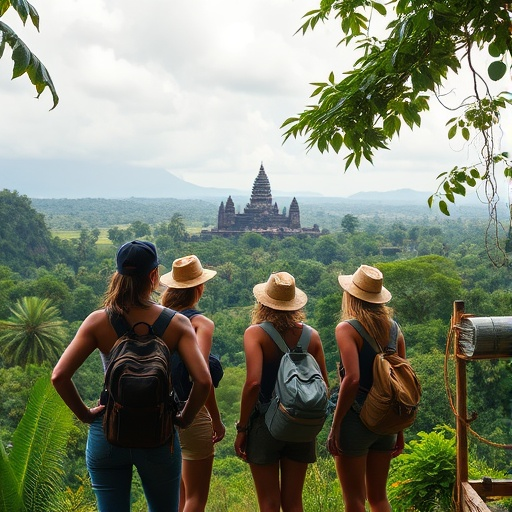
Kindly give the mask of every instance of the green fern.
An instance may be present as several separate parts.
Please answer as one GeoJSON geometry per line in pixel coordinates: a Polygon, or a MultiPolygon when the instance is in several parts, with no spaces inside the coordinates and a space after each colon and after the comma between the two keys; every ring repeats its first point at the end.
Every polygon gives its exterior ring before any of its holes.
{"type": "Polygon", "coordinates": [[[53,502],[62,485],[62,461],[66,453],[67,442],[72,425],[72,414],[53,388],[49,376],[44,376],[36,382],[31,392],[25,413],[13,435],[12,448],[9,454],[1,446],[0,469],[0,512],[47,512],[53,509],[53,502]]]}

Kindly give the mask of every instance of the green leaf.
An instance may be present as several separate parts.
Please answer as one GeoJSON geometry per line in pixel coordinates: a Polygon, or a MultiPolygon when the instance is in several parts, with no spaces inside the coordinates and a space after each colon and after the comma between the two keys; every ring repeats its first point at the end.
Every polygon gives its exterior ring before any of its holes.
{"type": "Polygon", "coordinates": [[[12,57],[14,63],[12,79],[16,78],[20,76],[26,72],[31,60],[31,52],[20,39],[13,48],[12,57]]]}
{"type": "Polygon", "coordinates": [[[14,9],[15,9],[22,20],[24,25],[29,15],[30,8],[28,2],[25,0],[11,0],[11,4],[14,9]]]}
{"type": "Polygon", "coordinates": [[[447,216],[451,216],[450,215],[447,204],[445,201],[441,200],[439,203],[439,208],[442,213],[447,216]]]}
{"type": "Polygon", "coordinates": [[[0,0],[0,17],[5,13],[10,6],[10,0],[0,0]]]}
{"type": "Polygon", "coordinates": [[[377,2],[372,1],[372,6],[377,12],[383,16],[385,16],[387,12],[385,7],[384,5],[377,2]]]}
{"type": "Polygon", "coordinates": [[[337,154],[339,152],[343,144],[343,139],[342,135],[338,132],[336,132],[333,136],[330,141],[331,145],[337,154]]]}
{"type": "Polygon", "coordinates": [[[433,203],[434,197],[432,194],[428,199],[427,201],[429,208],[431,208],[433,203]]]}
{"type": "Polygon", "coordinates": [[[496,81],[500,80],[505,74],[507,70],[507,67],[505,63],[501,61],[494,61],[489,65],[488,70],[488,74],[491,79],[491,80],[496,81]]]}
{"type": "Polygon", "coordinates": [[[468,128],[467,127],[463,127],[461,132],[463,137],[466,141],[468,141],[470,137],[470,132],[468,128]]]}
{"type": "Polygon", "coordinates": [[[449,129],[448,134],[448,139],[454,139],[452,138],[456,135],[457,129],[457,125],[455,124],[449,129]]]}
{"type": "Polygon", "coordinates": [[[496,43],[491,43],[488,47],[488,52],[490,56],[497,58],[501,56],[502,54],[501,50],[500,49],[496,43]]]}

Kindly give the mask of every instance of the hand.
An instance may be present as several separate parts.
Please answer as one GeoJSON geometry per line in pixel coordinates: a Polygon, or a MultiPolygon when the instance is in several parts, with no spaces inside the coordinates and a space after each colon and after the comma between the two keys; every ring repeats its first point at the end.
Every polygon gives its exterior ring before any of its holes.
{"type": "Polygon", "coordinates": [[[245,461],[247,460],[246,449],[247,432],[237,432],[237,435],[235,439],[234,446],[236,454],[240,458],[245,461]]]}
{"type": "Polygon", "coordinates": [[[225,436],[226,430],[225,425],[221,422],[223,421],[219,421],[218,424],[213,424],[213,442],[214,444],[220,442],[225,436]]]}
{"type": "Polygon", "coordinates": [[[84,418],[80,418],[80,420],[84,423],[89,424],[93,422],[104,410],[105,409],[105,405],[98,405],[98,406],[91,408],[88,409],[88,413],[84,418]]]}
{"type": "Polygon", "coordinates": [[[179,428],[183,429],[187,428],[190,424],[191,422],[185,420],[182,414],[182,411],[181,411],[175,415],[174,420],[174,425],[179,428]]]}
{"type": "Polygon", "coordinates": [[[392,458],[394,458],[398,456],[403,452],[404,446],[404,436],[403,431],[400,431],[397,435],[397,439],[395,445],[395,446],[392,452],[392,458]]]}
{"type": "MultiPolygon", "coordinates": [[[[337,438],[336,434],[334,433],[332,427],[331,429],[328,436],[327,443],[327,448],[331,455],[336,456],[340,455],[339,441],[337,438]]],[[[339,427],[337,430],[339,433],[339,427]]]]}

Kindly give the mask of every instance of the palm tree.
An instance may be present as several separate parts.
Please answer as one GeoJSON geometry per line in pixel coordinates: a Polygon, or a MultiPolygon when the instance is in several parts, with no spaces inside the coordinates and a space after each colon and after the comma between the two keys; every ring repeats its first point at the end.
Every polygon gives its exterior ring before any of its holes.
{"type": "Polygon", "coordinates": [[[60,318],[58,309],[51,305],[50,299],[41,299],[37,297],[24,297],[10,308],[12,315],[8,320],[0,321],[0,354],[6,363],[23,367],[31,363],[40,364],[46,361],[54,364],[62,351],[67,333],[64,327],[64,321],[60,318]]]}
{"type": "Polygon", "coordinates": [[[8,453],[0,441],[0,512],[45,512],[59,509],[58,501],[62,494],[63,480],[62,462],[65,458],[68,440],[73,424],[73,415],[56,392],[48,375],[37,380],[31,392],[25,413],[13,434],[11,447],[8,453]]]}

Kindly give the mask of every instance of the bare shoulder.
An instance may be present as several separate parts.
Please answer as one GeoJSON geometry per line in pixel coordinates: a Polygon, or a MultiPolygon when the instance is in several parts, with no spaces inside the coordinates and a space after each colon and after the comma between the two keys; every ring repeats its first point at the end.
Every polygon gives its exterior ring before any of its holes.
{"type": "Polygon", "coordinates": [[[202,315],[196,315],[192,317],[191,322],[194,327],[208,328],[213,329],[214,327],[214,323],[212,320],[201,314],[202,315]]]}

